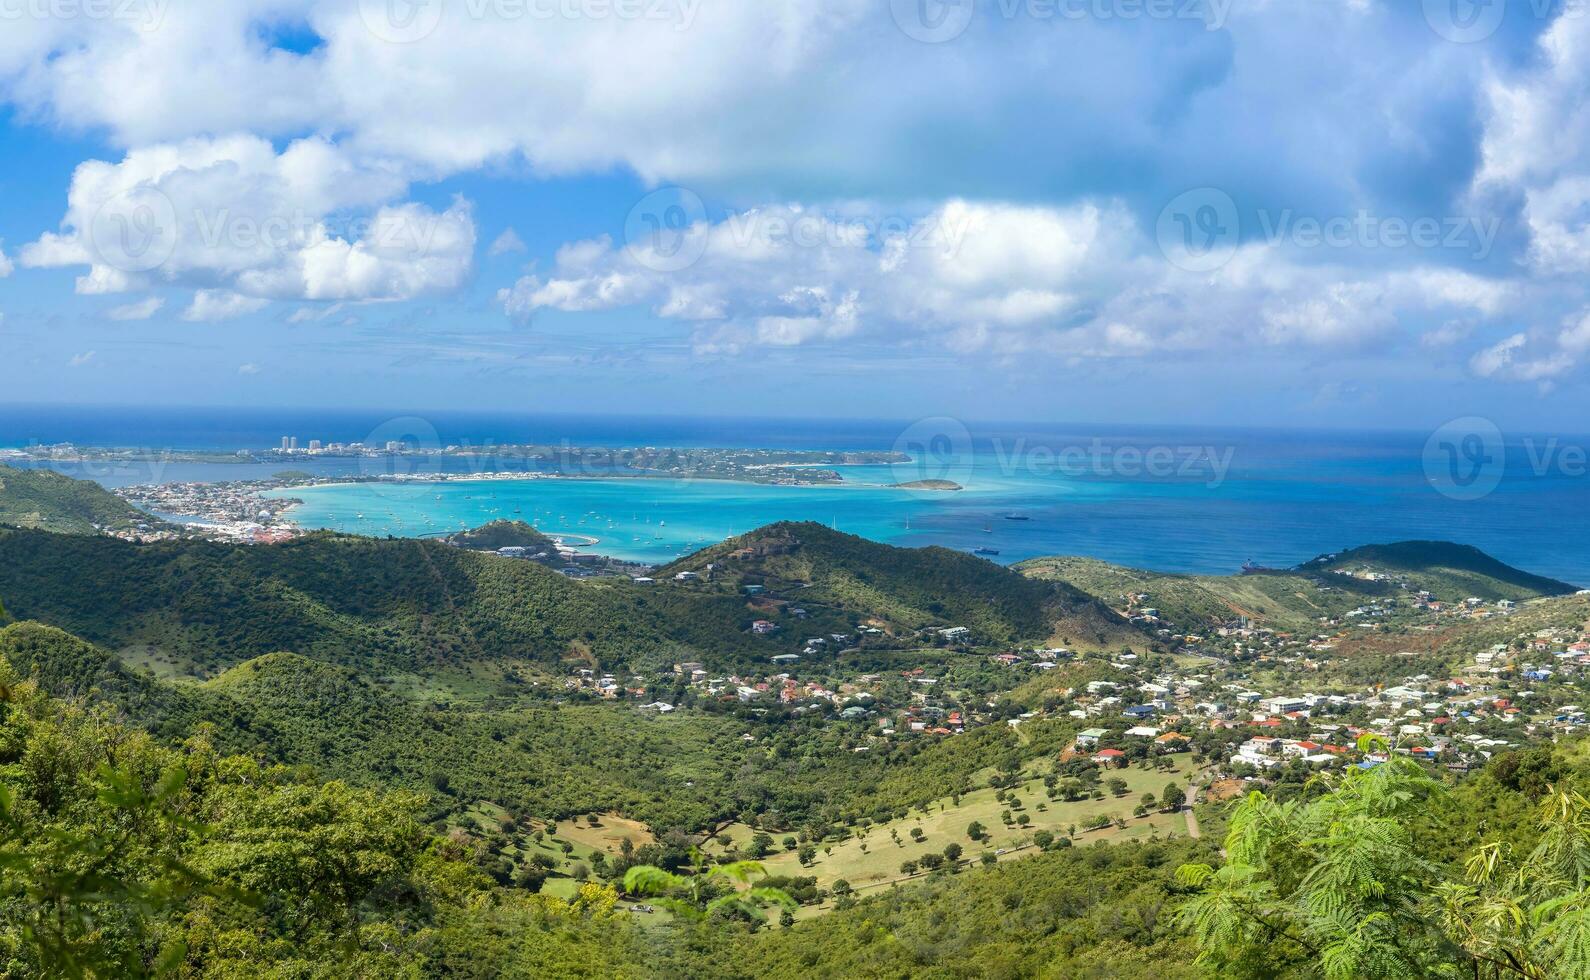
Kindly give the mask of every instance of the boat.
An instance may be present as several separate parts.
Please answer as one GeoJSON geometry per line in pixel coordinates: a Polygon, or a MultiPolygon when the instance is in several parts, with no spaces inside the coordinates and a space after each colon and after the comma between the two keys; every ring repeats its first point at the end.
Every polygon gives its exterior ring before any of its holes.
{"type": "Polygon", "coordinates": [[[1001,552],[997,549],[982,547],[973,550],[973,554],[981,556],[999,556],[1001,552]]]}
{"type": "Polygon", "coordinates": [[[1006,514],[1004,519],[1011,521],[1030,521],[1031,519],[1028,515],[1016,514],[1006,514]]]}

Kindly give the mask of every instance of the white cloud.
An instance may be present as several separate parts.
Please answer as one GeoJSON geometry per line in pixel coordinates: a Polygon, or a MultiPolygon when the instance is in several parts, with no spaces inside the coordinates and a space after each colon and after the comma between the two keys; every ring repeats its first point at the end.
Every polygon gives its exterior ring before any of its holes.
{"type": "Polygon", "coordinates": [[[259,311],[268,305],[268,300],[246,296],[223,290],[201,290],[195,293],[192,303],[182,314],[183,319],[190,322],[212,322],[232,319],[259,311]]]}
{"type": "Polygon", "coordinates": [[[508,227],[492,243],[488,250],[488,256],[494,258],[507,254],[527,252],[527,247],[514,228],[508,227]]]}
{"type": "Polygon", "coordinates": [[[604,238],[562,248],[550,275],[528,275],[498,296],[508,314],[523,318],[544,309],[583,313],[646,304],[659,317],[695,323],[697,352],[728,355],[755,346],[794,346],[867,334],[1006,356],[1035,350],[1069,358],[1138,357],[1178,351],[1214,351],[1237,345],[1359,351],[1408,324],[1493,313],[1510,302],[1509,291],[1476,277],[1440,269],[1385,272],[1301,262],[1283,246],[1252,244],[1239,248],[1229,263],[1211,273],[1195,274],[1169,266],[1125,207],[1116,202],[1090,202],[1064,208],[956,201],[907,221],[854,213],[843,216],[792,206],[764,208],[709,225],[702,223],[645,248],[621,248],[604,238]],[[701,256],[683,269],[668,271],[659,250],[701,256]]]}
{"type": "Polygon", "coordinates": [[[92,350],[74,355],[68,360],[68,366],[74,368],[83,366],[91,362],[96,356],[96,351],[92,350]]]}
{"type": "Polygon", "coordinates": [[[164,299],[151,296],[139,301],[115,307],[107,311],[106,315],[109,319],[117,321],[138,321],[147,320],[164,307],[164,299]]]}
{"type": "MultiPolygon", "coordinates": [[[[0,279],[9,277],[14,271],[14,262],[0,248],[0,279]]],[[[3,245],[3,241],[0,241],[0,245],[3,245]]]]}
{"type": "Polygon", "coordinates": [[[237,373],[243,376],[249,376],[256,375],[261,372],[259,366],[253,363],[246,363],[239,366],[237,373]]]}
{"type": "Polygon", "coordinates": [[[295,141],[278,154],[268,141],[249,135],[147,146],[131,152],[119,163],[92,161],[79,166],[74,176],[60,233],[48,233],[22,250],[23,264],[36,267],[89,266],[89,273],[78,280],[78,291],[87,295],[119,292],[159,283],[229,291],[260,299],[399,300],[457,289],[472,271],[475,232],[470,206],[461,200],[439,213],[416,203],[386,203],[406,192],[408,182],[395,166],[357,157],[318,137],[295,141]]]}

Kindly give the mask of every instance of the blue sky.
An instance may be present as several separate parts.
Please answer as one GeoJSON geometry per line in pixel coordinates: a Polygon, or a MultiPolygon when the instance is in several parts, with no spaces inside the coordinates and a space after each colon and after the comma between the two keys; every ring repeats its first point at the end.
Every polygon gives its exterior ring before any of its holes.
{"type": "Polygon", "coordinates": [[[1420,427],[1475,413],[1515,428],[1583,430],[1590,313],[1590,12],[1548,0],[792,0],[241,0],[205,5],[129,0],[98,9],[38,0],[6,8],[0,30],[0,343],[7,357],[0,402],[450,408],[905,418],[938,414],[1042,420],[1420,427]]]}

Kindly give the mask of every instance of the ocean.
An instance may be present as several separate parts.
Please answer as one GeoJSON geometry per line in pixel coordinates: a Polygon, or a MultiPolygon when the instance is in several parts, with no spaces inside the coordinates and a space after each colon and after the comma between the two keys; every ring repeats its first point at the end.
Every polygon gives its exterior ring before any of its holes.
{"type": "MultiPolygon", "coordinates": [[[[1247,561],[1282,567],[1355,545],[1413,539],[1443,539],[1474,545],[1513,565],[1576,583],[1590,583],[1590,477],[1583,437],[1498,433],[1481,420],[1464,420],[1437,432],[1284,432],[1271,430],[998,423],[642,418],[445,413],[0,408],[0,447],[58,443],[235,452],[276,447],[283,436],[374,444],[393,438],[482,447],[529,442],[553,445],[902,450],[911,463],[844,468],[845,484],[837,487],[766,486],[701,479],[535,479],[390,485],[348,484],[289,491],[306,502],[292,514],[303,525],[365,534],[427,536],[505,518],[527,520],[545,531],[599,539],[591,550],[655,563],[777,520],[811,520],[890,544],[977,550],[1004,564],[1048,554],[1074,554],[1163,571],[1230,574],[1247,561]],[[891,485],[925,479],[952,479],[962,491],[904,490],[891,485]]],[[[56,467],[110,486],[141,482],[262,478],[287,468],[331,476],[366,473],[368,461],[296,460],[285,462],[172,463],[161,467],[56,467]]],[[[467,472],[468,463],[449,461],[452,472],[467,472]]]]}

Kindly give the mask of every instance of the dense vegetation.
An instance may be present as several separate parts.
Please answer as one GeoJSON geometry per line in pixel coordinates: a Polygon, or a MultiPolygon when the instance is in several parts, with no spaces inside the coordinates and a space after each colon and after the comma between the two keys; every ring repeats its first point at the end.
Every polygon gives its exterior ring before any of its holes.
{"type": "Polygon", "coordinates": [[[1364,547],[1316,559],[1292,569],[1264,569],[1248,575],[1214,576],[1170,574],[1123,567],[1090,558],[1049,556],[1020,563],[1015,569],[1031,577],[1063,582],[1125,610],[1133,596],[1148,596],[1138,607],[1155,607],[1163,620],[1191,631],[1243,618],[1280,629],[1303,629],[1323,616],[1338,617],[1366,602],[1396,594],[1398,581],[1452,603],[1474,596],[1488,601],[1568,595],[1575,587],[1513,568],[1475,549],[1443,542],[1405,542],[1396,544],[1364,547]],[[1339,573],[1379,573],[1385,581],[1339,573]]]}
{"type": "Polygon", "coordinates": [[[44,469],[22,469],[0,465],[0,525],[44,529],[69,534],[93,534],[101,530],[125,530],[140,526],[159,526],[161,522],[139,511],[93,482],[75,479],[44,469]]]}
{"type": "Polygon", "coordinates": [[[660,570],[662,577],[714,568],[714,583],[726,590],[760,587],[809,609],[824,608],[883,626],[910,629],[946,624],[968,627],[984,643],[1051,642],[1089,648],[1114,644],[1144,643],[1146,639],[1095,599],[1063,583],[1037,581],[981,559],[945,548],[900,549],[837,532],[816,523],[782,523],[753,531],[687,557],[660,570]]]}
{"type": "Polygon", "coordinates": [[[533,551],[545,551],[556,554],[556,545],[552,539],[524,521],[497,520],[475,529],[463,531],[448,536],[447,540],[456,546],[481,551],[496,551],[502,548],[521,547],[533,551]]]}
{"type": "MultiPolygon", "coordinates": [[[[854,631],[866,621],[903,633],[931,624],[969,625],[988,641],[1046,641],[1057,634],[1095,640],[1125,632],[1117,616],[1064,586],[1030,580],[976,559],[939,549],[895,549],[803,524],[797,540],[786,527],[771,529],[768,536],[796,542],[793,552],[757,563],[764,581],[812,583],[799,596],[806,617],[776,637],[751,636],[753,620],[780,613],[738,595],[737,580],[640,586],[619,578],[574,582],[533,562],[510,560],[433,541],[364,538],[320,533],[274,547],[242,548],[199,540],[135,544],[102,537],[67,537],[40,532],[0,530],[0,589],[15,616],[53,624],[107,648],[150,647],[186,669],[211,670],[282,650],[379,673],[482,662],[531,663],[563,673],[565,660],[610,668],[700,660],[723,667],[765,664],[771,655],[800,650],[801,636],[854,631]]],[[[715,548],[691,560],[702,567],[713,561],[715,548]]]]}

